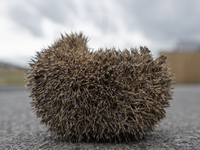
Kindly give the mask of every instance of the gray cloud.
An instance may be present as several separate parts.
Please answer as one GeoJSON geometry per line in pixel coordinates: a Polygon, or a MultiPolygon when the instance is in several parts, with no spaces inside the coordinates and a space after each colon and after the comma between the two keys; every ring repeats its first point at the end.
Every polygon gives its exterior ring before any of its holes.
{"type": "Polygon", "coordinates": [[[138,30],[139,30],[150,39],[158,41],[164,43],[169,43],[167,42],[185,38],[191,39],[194,38],[198,38],[200,41],[200,11],[199,7],[200,5],[200,1],[196,0],[192,1],[186,0],[177,0],[175,1],[171,0],[161,1],[157,0],[151,1],[145,0],[141,1],[137,0],[135,1],[121,1],[121,5],[123,5],[124,9],[124,16],[126,16],[127,23],[126,25],[129,30],[132,30],[133,25],[136,25],[138,30]],[[130,18],[136,19],[134,20],[130,18]]]}
{"type": "Polygon", "coordinates": [[[22,5],[17,5],[13,7],[10,11],[10,16],[13,20],[24,28],[28,29],[36,36],[41,36],[43,35],[41,27],[41,19],[45,17],[57,23],[59,23],[68,27],[72,27],[76,24],[81,24],[85,22],[91,22],[104,34],[117,34],[121,29],[120,27],[124,28],[128,32],[134,31],[138,31],[145,35],[149,40],[156,41],[165,45],[171,44],[177,40],[182,39],[193,39],[200,40],[200,11],[199,7],[200,5],[200,1],[196,0],[188,1],[190,0],[167,0],[163,1],[157,0],[152,1],[146,0],[140,1],[142,0],[130,0],[96,1],[90,0],[85,1],[67,0],[69,1],[64,0],[56,1],[52,0],[40,1],[35,1],[31,0],[22,5]],[[27,3],[30,6],[33,7],[36,12],[35,14],[30,11],[26,8],[27,3]],[[120,21],[124,26],[118,26],[120,21]]]}
{"type": "Polygon", "coordinates": [[[38,13],[42,16],[44,16],[50,19],[55,22],[59,23],[64,24],[64,23],[69,21],[70,16],[77,15],[77,9],[74,2],[73,1],[59,0],[58,1],[52,0],[45,0],[43,1],[30,1],[31,4],[37,9],[38,13]]]}
{"type": "Polygon", "coordinates": [[[36,14],[32,12],[23,5],[18,5],[14,7],[13,7],[10,9],[9,14],[11,18],[14,22],[18,24],[23,28],[27,29],[36,36],[40,36],[44,33],[42,33],[41,24],[40,25],[41,21],[41,18],[36,14]]]}
{"type": "Polygon", "coordinates": [[[31,0],[25,3],[19,4],[17,4],[12,6],[9,11],[9,16],[12,20],[23,28],[27,29],[35,36],[43,36],[43,34],[41,24],[42,19],[45,17],[53,21],[54,22],[62,24],[71,25],[71,27],[74,23],[73,17],[78,17],[77,11],[72,1],[65,1],[63,0],[58,2],[58,1],[49,0],[47,1],[35,1],[31,0]]]}
{"type": "MultiPolygon", "coordinates": [[[[54,22],[62,24],[69,27],[73,27],[76,24],[82,24],[86,22],[91,22],[104,33],[116,33],[118,29],[117,26],[116,18],[115,14],[117,10],[119,8],[116,8],[116,10],[110,9],[109,5],[107,5],[107,1],[92,1],[85,0],[84,2],[83,0],[81,4],[77,4],[81,1],[67,1],[63,0],[57,1],[52,0],[44,1],[35,1],[31,0],[23,4],[17,4],[12,7],[9,12],[10,17],[18,24],[23,28],[29,29],[31,33],[36,36],[42,36],[41,23],[41,19],[45,17],[53,21],[54,22]],[[32,13],[27,7],[27,5],[33,7],[36,13],[32,13]]],[[[113,5],[117,5],[114,2],[113,0],[113,5]]]]}
{"type": "Polygon", "coordinates": [[[119,29],[118,30],[117,23],[117,18],[121,16],[117,16],[118,14],[119,8],[118,3],[115,2],[117,1],[110,1],[113,3],[109,4],[108,1],[93,1],[91,0],[90,3],[85,3],[83,7],[85,10],[85,17],[86,21],[92,22],[100,29],[103,34],[116,33],[117,33],[119,29]]]}

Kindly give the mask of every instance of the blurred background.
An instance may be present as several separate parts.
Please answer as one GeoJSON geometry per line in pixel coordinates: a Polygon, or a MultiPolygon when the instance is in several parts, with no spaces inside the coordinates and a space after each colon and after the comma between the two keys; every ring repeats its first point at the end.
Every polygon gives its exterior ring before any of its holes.
{"type": "Polygon", "coordinates": [[[127,48],[139,48],[139,46],[147,46],[151,51],[154,58],[159,56],[160,54],[164,54],[168,57],[167,61],[172,73],[176,74],[176,79],[177,83],[200,83],[200,0],[162,0],[164,1],[156,0],[100,0],[49,0],[0,0],[0,85],[7,84],[17,84],[24,83],[24,74],[26,71],[30,57],[35,55],[36,51],[40,51],[45,48],[59,38],[61,33],[66,33],[83,31],[84,34],[90,38],[89,47],[95,50],[101,47],[114,47],[122,49],[127,48]]]}

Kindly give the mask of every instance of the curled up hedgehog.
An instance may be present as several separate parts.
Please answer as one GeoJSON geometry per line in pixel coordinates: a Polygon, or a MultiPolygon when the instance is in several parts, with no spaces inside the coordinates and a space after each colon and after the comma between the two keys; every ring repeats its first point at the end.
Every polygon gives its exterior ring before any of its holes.
{"type": "Polygon", "coordinates": [[[81,33],[72,33],[60,36],[62,37],[52,45],[40,52],[32,59],[27,76],[27,82],[28,90],[32,99],[31,106],[37,117],[41,118],[41,123],[46,125],[50,132],[65,140],[74,142],[87,141],[92,141],[127,142],[141,139],[154,130],[155,125],[159,123],[166,115],[164,108],[169,107],[169,100],[172,100],[172,91],[173,77],[166,64],[166,56],[161,56],[154,60],[147,47],[142,47],[138,50],[134,49],[120,51],[114,48],[110,49],[101,49],[91,52],[87,46],[88,38],[81,33]]]}

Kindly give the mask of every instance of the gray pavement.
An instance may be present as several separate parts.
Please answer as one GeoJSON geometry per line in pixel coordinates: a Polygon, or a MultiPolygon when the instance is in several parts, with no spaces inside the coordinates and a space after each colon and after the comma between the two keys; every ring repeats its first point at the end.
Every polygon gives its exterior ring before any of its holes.
{"type": "Polygon", "coordinates": [[[193,84],[191,85],[176,85],[174,91],[174,99],[171,103],[171,107],[167,109],[167,117],[161,121],[160,125],[156,126],[156,131],[148,135],[145,139],[138,142],[135,141],[133,142],[117,144],[111,143],[73,143],[61,141],[55,137],[52,136],[46,133],[47,128],[44,126],[39,124],[39,119],[37,119],[30,109],[30,98],[28,98],[29,93],[27,93],[23,85],[13,86],[0,86],[0,149],[57,149],[77,149],[75,150],[84,149],[131,149],[164,150],[183,149],[200,150],[200,84],[193,84]]]}

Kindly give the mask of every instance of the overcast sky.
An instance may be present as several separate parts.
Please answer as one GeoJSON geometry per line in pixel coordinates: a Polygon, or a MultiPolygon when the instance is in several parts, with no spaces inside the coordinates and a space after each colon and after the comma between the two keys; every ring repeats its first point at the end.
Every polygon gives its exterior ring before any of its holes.
{"type": "Polygon", "coordinates": [[[118,0],[8,0],[0,0],[0,61],[10,62],[25,66],[30,58],[30,56],[34,56],[36,51],[39,51],[52,43],[59,38],[61,33],[70,33],[71,31],[82,32],[91,39],[88,44],[90,48],[97,49],[101,47],[115,47],[120,49],[134,47],[145,46],[149,47],[152,52],[153,56],[157,56],[160,50],[169,50],[174,49],[178,41],[200,41],[200,0],[118,0]]]}

